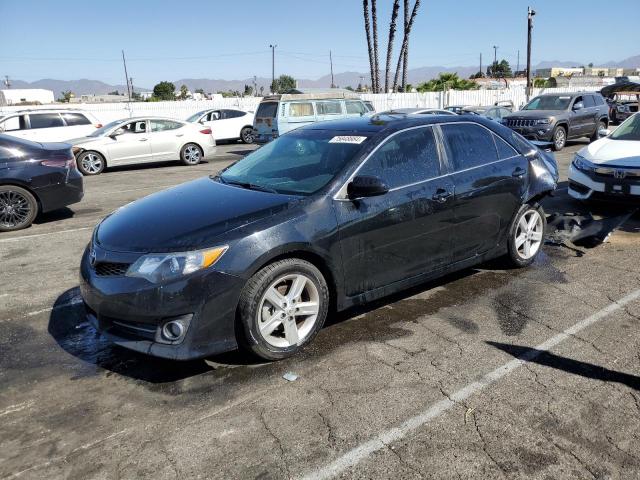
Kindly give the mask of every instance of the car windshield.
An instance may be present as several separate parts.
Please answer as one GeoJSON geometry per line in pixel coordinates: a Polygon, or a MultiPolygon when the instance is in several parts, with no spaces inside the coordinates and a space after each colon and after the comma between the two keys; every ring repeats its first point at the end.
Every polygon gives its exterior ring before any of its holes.
{"type": "Polygon", "coordinates": [[[122,120],[118,120],[109,123],[100,128],[97,129],[87,136],[92,137],[99,137],[103,135],[121,123],[122,123],[122,120]]]}
{"type": "Polygon", "coordinates": [[[331,130],[298,130],[282,136],[250,154],[242,160],[225,170],[217,179],[223,183],[234,184],[247,188],[271,191],[284,194],[307,195],[313,194],[329,183],[340,171],[359,151],[367,141],[367,137],[363,135],[346,134],[331,130]]]}
{"type": "Polygon", "coordinates": [[[535,98],[522,109],[525,110],[565,110],[568,108],[571,101],[571,96],[551,96],[540,96],[535,98]]]}
{"type": "Polygon", "coordinates": [[[197,122],[201,116],[205,113],[205,111],[201,111],[194,114],[186,119],[187,122],[197,122]]]}
{"type": "Polygon", "coordinates": [[[611,134],[609,138],[616,140],[625,140],[640,141],[640,114],[636,114],[624,122],[611,134]]]}

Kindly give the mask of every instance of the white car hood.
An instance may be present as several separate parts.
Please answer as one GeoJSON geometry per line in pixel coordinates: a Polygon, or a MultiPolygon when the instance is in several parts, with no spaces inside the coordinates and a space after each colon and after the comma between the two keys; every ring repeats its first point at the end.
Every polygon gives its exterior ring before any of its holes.
{"type": "Polygon", "coordinates": [[[640,141],[622,140],[615,140],[603,138],[587,146],[580,150],[579,154],[592,163],[599,165],[612,165],[626,167],[636,167],[640,168],[640,141]]]}

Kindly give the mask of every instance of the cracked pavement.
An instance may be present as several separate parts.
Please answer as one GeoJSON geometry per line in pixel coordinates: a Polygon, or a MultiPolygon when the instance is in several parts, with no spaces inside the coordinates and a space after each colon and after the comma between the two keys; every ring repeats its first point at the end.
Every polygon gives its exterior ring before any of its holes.
{"type": "MultiPolygon", "coordinates": [[[[153,191],[214,172],[251,149],[245,145],[220,145],[220,160],[193,167],[166,165],[122,169],[86,179],[86,198],[69,210],[45,216],[30,229],[0,236],[0,478],[139,479],[205,478],[238,479],[296,478],[313,473],[355,448],[448,398],[452,407],[338,474],[339,478],[510,479],[640,479],[640,301],[633,301],[459,403],[453,393],[639,288],[640,215],[631,216],[605,243],[591,248],[580,245],[547,245],[537,264],[525,270],[504,270],[497,262],[464,271],[331,318],[316,340],[300,355],[278,363],[260,364],[236,352],[197,362],[172,363],[112,347],[83,320],[77,297],[77,262],[96,222],[114,209],[153,191]],[[300,376],[292,383],[281,378],[289,370],[300,376]]],[[[563,189],[544,203],[547,213],[579,213],[588,208],[570,200],[563,189]]],[[[564,181],[571,155],[584,144],[576,141],[558,156],[564,181]]],[[[611,215],[611,206],[597,206],[593,216],[611,215]]]]}

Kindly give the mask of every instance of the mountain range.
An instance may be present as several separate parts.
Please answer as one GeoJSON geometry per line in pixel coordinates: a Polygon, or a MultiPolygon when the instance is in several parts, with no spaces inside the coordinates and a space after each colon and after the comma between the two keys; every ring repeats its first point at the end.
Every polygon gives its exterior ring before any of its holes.
{"type": "MultiPolygon", "coordinates": [[[[82,79],[69,81],[50,79],[43,79],[32,82],[27,82],[19,80],[12,80],[12,88],[39,88],[52,90],[57,98],[64,91],[70,90],[77,96],[85,94],[106,94],[113,91],[126,92],[126,86],[122,84],[111,85],[97,80],[82,79]]],[[[182,78],[172,82],[178,90],[184,83],[191,92],[201,88],[206,92],[212,92],[234,90],[243,90],[245,85],[253,85],[254,78],[239,80],[182,78]]],[[[460,77],[467,78],[478,71],[478,66],[461,66],[455,67],[433,66],[427,66],[408,70],[408,83],[415,84],[437,77],[439,73],[457,72],[460,77]]],[[[369,83],[369,72],[342,72],[334,75],[334,83],[341,87],[351,86],[356,87],[360,82],[369,83]]],[[[331,84],[331,75],[326,75],[316,79],[298,79],[298,87],[328,88],[331,84]]],[[[640,66],[640,54],[620,61],[610,61],[598,66],[624,68],[634,68],[640,66]]],[[[584,62],[554,60],[541,62],[534,66],[532,70],[554,66],[565,67],[576,67],[583,66],[584,62]]],[[[256,82],[258,89],[263,86],[266,92],[271,82],[271,78],[257,77],[256,82]]],[[[141,87],[135,86],[136,91],[150,91],[152,87],[141,87]]]]}

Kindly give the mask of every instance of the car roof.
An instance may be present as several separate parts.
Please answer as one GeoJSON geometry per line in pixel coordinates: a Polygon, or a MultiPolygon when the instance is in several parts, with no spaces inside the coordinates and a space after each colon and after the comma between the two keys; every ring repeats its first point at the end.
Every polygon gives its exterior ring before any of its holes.
{"type": "Polygon", "coordinates": [[[85,110],[80,109],[62,108],[49,108],[47,109],[25,109],[8,112],[4,114],[0,115],[0,117],[3,117],[18,114],[43,113],[87,113],[91,114],[92,113],[85,110]]]}
{"type": "Polygon", "coordinates": [[[570,92],[550,93],[546,93],[538,95],[543,97],[546,96],[567,96],[572,97],[584,95],[601,95],[600,92],[594,91],[581,91],[579,92],[570,92]]]}

